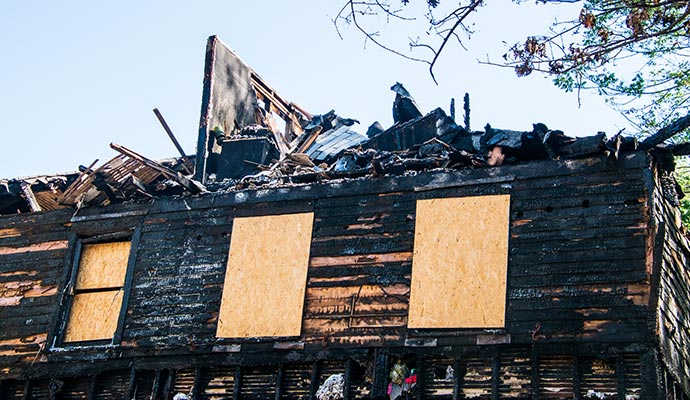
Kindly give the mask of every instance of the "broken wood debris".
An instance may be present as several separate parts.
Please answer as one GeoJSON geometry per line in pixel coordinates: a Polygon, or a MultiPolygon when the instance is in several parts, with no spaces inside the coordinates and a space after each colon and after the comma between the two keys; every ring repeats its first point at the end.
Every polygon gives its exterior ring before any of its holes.
{"type": "Polygon", "coordinates": [[[158,109],[154,107],[153,111],[156,116],[171,140],[182,157],[184,161],[184,168],[188,174],[193,174],[193,165],[187,156],[171,130],[167,123],[158,109]]]}
{"type": "MultiPolygon", "coordinates": [[[[286,186],[327,180],[411,174],[438,169],[452,170],[468,168],[497,167],[508,164],[553,159],[574,159],[604,154],[616,160],[622,153],[637,150],[640,145],[634,137],[618,133],[609,138],[603,131],[591,136],[575,137],[537,122],[530,131],[499,129],[487,124],[483,131],[469,131],[469,100],[466,94],[463,127],[454,122],[454,109],[449,117],[440,107],[424,114],[403,85],[397,81],[391,88],[395,95],[393,102],[394,125],[384,128],[377,120],[364,132],[359,132],[357,119],[341,117],[331,110],[323,114],[312,114],[283,97],[215,36],[209,38],[199,140],[196,156],[187,157],[158,110],[153,110],[182,157],[160,163],[146,158],[124,147],[112,145],[121,155],[94,169],[94,165],[82,169],[80,174],[67,176],[67,184],[51,185],[50,192],[57,201],[45,197],[46,190],[31,184],[18,183],[0,194],[0,213],[31,212],[68,206],[98,205],[175,194],[198,194],[206,191],[232,191],[250,188],[286,186]],[[196,158],[193,180],[191,176],[192,158],[196,158]],[[282,127],[275,120],[283,120],[282,127]]],[[[689,154],[688,144],[663,145],[669,133],[661,131],[644,141],[642,147],[674,154],[689,154]]]]}

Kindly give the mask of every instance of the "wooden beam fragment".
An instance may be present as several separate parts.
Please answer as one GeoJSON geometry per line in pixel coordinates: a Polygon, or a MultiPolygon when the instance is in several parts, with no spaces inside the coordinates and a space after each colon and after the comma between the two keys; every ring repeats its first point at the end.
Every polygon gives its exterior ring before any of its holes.
{"type": "Polygon", "coordinates": [[[60,204],[65,204],[76,203],[76,199],[78,198],[90,188],[90,184],[93,180],[93,177],[96,171],[92,169],[99,160],[100,159],[96,159],[85,169],[80,174],[77,178],[62,194],[56,201],[60,204]]]}
{"type": "Polygon", "coordinates": [[[27,202],[31,211],[34,212],[38,212],[42,211],[42,210],[35,196],[30,184],[24,181],[20,181],[20,187],[22,195],[27,202]]]}
{"type": "Polygon", "coordinates": [[[171,140],[182,157],[184,162],[183,166],[189,175],[193,173],[193,169],[191,160],[187,156],[171,130],[160,112],[157,108],[154,108],[153,111],[156,116],[171,140]]]}
{"type": "Polygon", "coordinates": [[[167,178],[176,181],[191,193],[194,194],[199,193],[205,190],[202,184],[186,177],[179,173],[155,161],[149,159],[123,146],[121,146],[115,143],[111,143],[110,147],[128,157],[159,172],[167,178]]]}

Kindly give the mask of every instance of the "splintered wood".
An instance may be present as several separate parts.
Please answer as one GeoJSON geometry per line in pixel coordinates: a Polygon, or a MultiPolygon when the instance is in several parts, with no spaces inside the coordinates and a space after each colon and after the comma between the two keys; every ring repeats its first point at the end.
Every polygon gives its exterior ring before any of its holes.
{"type": "Polygon", "coordinates": [[[238,218],[234,220],[216,337],[229,338],[299,336],[300,334],[313,221],[313,213],[301,213],[267,216],[238,218]]]}
{"type": "Polygon", "coordinates": [[[507,270],[508,230],[510,195],[496,195],[457,198],[418,200],[417,205],[408,328],[496,328],[505,326],[505,309],[507,270]]]}

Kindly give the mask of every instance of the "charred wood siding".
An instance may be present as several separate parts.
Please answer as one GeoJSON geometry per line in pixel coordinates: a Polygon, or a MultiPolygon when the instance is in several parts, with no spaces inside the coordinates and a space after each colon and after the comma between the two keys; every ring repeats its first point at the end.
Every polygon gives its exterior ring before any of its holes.
{"type": "Polygon", "coordinates": [[[690,394],[690,334],[690,249],[687,238],[683,236],[680,217],[678,209],[671,206],[665,196],[669,195],[660,184],[659,175],[666,173],[659,169],[654,192],[655,216],[658,222],[659,240],[663,240],[663,246],[659,251],[661,262],[658,280],[658,301],[655,325],[662,353],[662,360],[665,367],[673,379],[666,389],[669,394],[669,398],[683,398],[681,393],[690,394]]]}
{"type": "Polygon", "coordinates": [[[607,390],[614,384],[608,368],[602,378],[579,382],[590,361],[572,358],[579,354],[596,359],[630,352],[632,367],[615,371],[640,371],[640,352],[649,351],[649,269],[647,156],[637,152],[614,162],[604,157],[578,161],[552,161],[446,173],[425,173],[413,176],[368,179],[183,198],[165,198],[151,202],[80,210],[75,217],[63,211],[7,217],[0,220],[0,249],[12,249],[0,254],[0,321],[0,368],[11,377],[49,377],[53,361],[72,366],[61,373],[80,375],[134,366],[137,372],[127,385],[141,381],[151,392],[138,392],[137,396],[156,394],[175,376],[189,380],[189,372],[174,374],[166,369],[198,368],[197,380],[203,381],[210,399],[245,392],[279,398],[286,385],[312,397],[315,383],[329,377],[323,371],[346,372],[351,393],[380,395],[383,386],[366,382],[348,360],[371,360],[370,349],[382,348],[394,354],[418,356],[422,390],[429,397],[504,396],[549,398],[551,381],[569,394],[599,383],[607,390]],[[420,199],[511,194],[506,328],[490,333],[474,330],[410,330],[406,329],[415,224],[415,202],[420,199]],[[234,217],[303,212],[315,212],[301,337],[266,341],[217,339],[215,333],[234,217]],[[69,236],[86,237],[111,234],[141,228],[121,344],[110,347],[64,347],[59,344],[39,353],[40,342],[51,335],[50,323],[59,313],[59,291],[67,277],[69,236]],[[11,288],[29,279],[44,296],[15,299],[11,288]],[[550,380],[552,365],[568,364],[567,378],[550,380]],[[452,365],[459,371],[450,383],[436,369],[452,365]],[[60,249],[44,250],[36,245],[59,242],[60,249]],[[25,315],[36,315],[41,324],[27,325],[25,315]],[[35,260],[46,260],[39,269],[35,260]],[[14,250],[27,247],[26,254],[14,250]],[[542,355],[541,350],[557,347],[542,355]]]}
{"type": "Polygon", "coordinates": [[[58,292],[70,235],[69,220],[71,213],[63,211],[55,211],[43,214],[18,215],[3,217],[0,230],[0,375],[19,365],[27,365],[40,356],[39,351],[45,346],[51,321],[57,315],[59,299],[58,292]]]}

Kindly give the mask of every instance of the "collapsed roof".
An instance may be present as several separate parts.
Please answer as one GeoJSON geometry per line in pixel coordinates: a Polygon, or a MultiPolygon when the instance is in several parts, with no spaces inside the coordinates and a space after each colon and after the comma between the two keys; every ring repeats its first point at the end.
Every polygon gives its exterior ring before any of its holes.
{"type": "Polygon", "coordinates": [[[357,120],[339,116],[332,110],[321,115],[313,115],[294,103],[284,99],[216,36],[211,36],[207,47],[199,135],[196,155],[187,157],[157,109],[153,109],[182,156],[156,162],[118,144],[110,145],[120,154],[96,168],[96,162],[87,167],[80,166],[79,171],[62,175],[0,180],[0,214],[46,211],[60,208],[105,205],[116,202],[137,201],[169,195],[197,195],[206,192],[222,192],[267,187],[289,186],[326,180],[412,174],[434,169],[478,168],[549,159],[577,159],[603,153],[615,159],[623,152],[640,149],[656,152],[668,174],[669,198],[676,206],[683,193],[673,177],[673,155],[690,154],[687,144],[672,146],[660,144],[659,138],[648,139],[640,143],[633,137],[616,134],[611,137],[602,132],[586,137],[572,137],[559,130],[550,129],[542,123],[534,123],[532,131],[518,131],[494,128],[488,124],[480,131],[470,130],[469,115],[464,115],[464,126],[456,124],[452,100],[450,114],[439,108],[423,114],[402,84],[396,82],[390,89],[396,93],[393,105],[394,124],[385,129],[376,121],[364,131],[357,120]]]}

